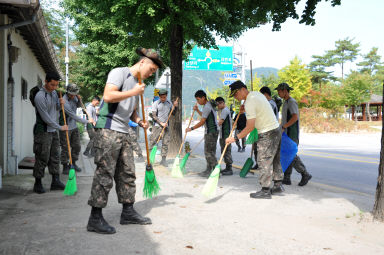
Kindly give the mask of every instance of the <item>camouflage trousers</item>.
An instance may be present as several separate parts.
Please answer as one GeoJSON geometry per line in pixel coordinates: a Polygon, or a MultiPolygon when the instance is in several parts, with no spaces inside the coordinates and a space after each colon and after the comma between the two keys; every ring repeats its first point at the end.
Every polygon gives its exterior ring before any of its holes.
{"type": "MultiPolygon", "coordinates": [[[[79,128],[76,128],[72,130],[68,130],[68,134],[71,150],[72,163],[76,162],[78,160],[80,151],[81,150],[80,139],[80,133],[78,129],[79,128]]],[[[69,160],[68,146],[67,145],[66,131],[59,131],[60,139],[61,152],[60,156],[60,160],[61,164],[66,164],[70,163],[69,160]]]]}
{"type": "MultiPolygon", "coordinates": [[[[292,162],[288,167],[284,173],[284,175],[288,177],[291,176],[293,168],[295,168],[297,172],[303,175],[304,174],[308,173],[305,166],[301,160],[299,156],[296,155],[292,162]]],[[[298,145],[299,145],[299,141],[296,139],[291,139],[298,145]]]]}
{"type": "Polygon", "coordinates": [[[137,138],[136,131],[132,128],[128,128],[128,132],[132,139],[132,143],[133,143],[132,147],[138,157],[142,157],[143,156],[141,148],[137,140],[137,138]]]}
{"type": "MultiPolygon", "coordinates": [[[[170,140],[170,136],[169,129],[167,126],[164,131],[161,139],[162,141],[161,155],[162,157],[166,157],[168,152],[168,147],[170,140]]],[[[150,152],[154,146],[155,146],[158,139],[162,130],[162,127],[158,126],[153,126],[152,128],[152,132],[150,138],[150,152]]]]}
{"type": "Polygon", "coordinates": [[[135,201],[136,186],[135,181],[136,180],[134,159],[132,147],[133,142],[131,136],[127,133],[123,133],[108,129],[96,129],[96,137],[94,142],[95,154],[94,161],[97,167],[94,174],[90,197],[88,201],[88,205],[95,207],[102,208],[106,207],[108,200],[108,195],[113,186],[113,180],[115,180],[117,197],[119,203],[134,203],[135,201]]]}
{"type": "Polygon", "coordinates": [[[89,127],[87,124],[87,130],[89,138],[90,139],[84,152],[87,153],[91,153],[89,154],[94,155],[94,145],[93,147],[95,136],[95,131],[93,127],[89,127]]]}
{"type": "MultiPolygon", "coordinates": [[[[230,144],[228,144],[226,151],[224,155],[224,161],[227,166],[232,166],[233,160],[232,161],[231,149],[232,145],[230,144]]],[[[220,137],[219,141],[221,149],[221,153],[222,153],[226,144],[225,141],[225,139],[221,138],[220,137]]]]}
{"type": "MultiPolygon", "coordinates": [[[[245,148],[246,146],[246,137],[243,137],[242,139],[236,140],[236,145],[239,147],[237,148],[242,148],[240,147],[245,148]],[[240,140],[242,141],[242,146],[240,146],[240,140]]],[[[235,135],[238,135],[242,130],[235,129],[235,135]]]]}
{"type": "Polygon", "coordinates": [[[204,143],[204,151],[205,157],[207,164],[207,169],[213,170],[216,165],[217,165],[216,150],[218,136],[218,132],[213,133],[205,134],[204,137],[205,142],[204,143]]]}
{"type": "Polygon", "coordinates": [[[282,168],[280,162],[281,133],[280,127],[275,129],[264,133],[259,134],[259,139],[257,142],[257,150],[258,152],[257,157],[257,161],[260,172],[260,176],[259,180],[261,187],[270,187],[272,181],[280,181],[283,179],[283,175],[282,168]]]}
{"type": "Polygon", "coordinates": [[[33,151],[35,155],[35,163],[33,171],[33,176],[36,178],[40,178],[44,177],[45,167],[48,166],[49,173],[52,175],[57,175],[60,173],[59,170],[59,155],[60,151],[59,138],[57,132],[45,132],[41,133],[38,133],[34,135],[33,151]]]}

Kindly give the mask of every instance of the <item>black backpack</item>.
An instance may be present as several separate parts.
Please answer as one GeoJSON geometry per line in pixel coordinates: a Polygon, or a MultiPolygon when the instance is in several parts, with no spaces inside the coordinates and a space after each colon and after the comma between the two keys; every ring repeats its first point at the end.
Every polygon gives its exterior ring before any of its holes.
{"type": "Polygon", "coordinates": [[[40,87],[36,85],[35,87],[34,85],[34,87],[30,89],[29,94],[30,92],[29,99],[34,107],[35,107],[35,104],[34,99],[36,95],[40,90],[40,87]]]}

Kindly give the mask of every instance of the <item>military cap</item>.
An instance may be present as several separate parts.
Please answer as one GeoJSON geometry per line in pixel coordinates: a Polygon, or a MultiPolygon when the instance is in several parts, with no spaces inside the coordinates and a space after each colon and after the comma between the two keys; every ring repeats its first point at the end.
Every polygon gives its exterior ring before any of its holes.
{"type": "Polygon", "coordinates": [[[282,90],[287,89],[285,90],[289,91],[294,89],[288,85],[289,84],[282,82],[284,83],[280,83],[275,89],[276,90],[282,90]]]}
{"type": "Polygon", "coordinates": [[[142,56],[146,57],[150,59],[160,68],[164,68],[164,65],[162,60],[159,54],[159,53],[152,49],[148,49],[140,47],[136,49],[136,53],[140,56],[142,56]]]}
{"type": "Polygon", "coordinates": [[[233,83],[229,85],[229,86],[231,90],[230,97],[233,97],[238,90],[242,88],[247,88],[245,84],[242,81],[238,80],[233,83]]]}

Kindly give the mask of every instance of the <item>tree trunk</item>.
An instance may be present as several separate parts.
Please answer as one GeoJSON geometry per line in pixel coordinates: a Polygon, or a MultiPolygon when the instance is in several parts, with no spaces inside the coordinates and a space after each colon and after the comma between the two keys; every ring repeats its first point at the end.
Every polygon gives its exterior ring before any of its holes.
{"type": "Polygon", "coordinates": [[[367,102],[367,106],[366,111],[367,109],[368,120],[371,121],[372,121],[370,111],[370,104],[371,103],[367,102]]]}
{"type": "Polygon", "coordinates": [[[170,64],[171,76],[171,98],[173,102],[177,98],[179,98],[178,104],[178,108],[174,116],[170,120],[170,143],[168,149],[168,156],[175,156],[178,152],[178,150],[182,140],[182,109],[183,105],[182,98],[182,64],[183,42],[183,30],[182,26],[178,25],[174,25],[171,32],[169,46],[171,58],[170,64]]]}
{"type": "MultiPolygon", "coordinates": [[[[373,215],[374,219],[382,221],[384,221],[384,186],[383,188],[384,180],[384,118],[382,118],[382,128],[381,147],[380,158],[380,162],[378,170],[378,180],[376,189],[375,202],[373,210],[373,215]]],[[[384,114],[384,106],[382,109],[382,113],[384,114]]],[[[383,100],[384,98],[384,89],[383,91],[383,100]]],[[[383,83],[383,88],[384,86],[384,81],[383,83]]]]}

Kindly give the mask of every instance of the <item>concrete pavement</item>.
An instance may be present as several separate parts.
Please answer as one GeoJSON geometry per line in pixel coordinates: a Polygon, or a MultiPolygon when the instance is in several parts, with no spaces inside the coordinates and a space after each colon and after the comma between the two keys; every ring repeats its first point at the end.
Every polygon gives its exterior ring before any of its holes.
{"type": "MultiPolygon", "coordinates": [[[[298,187],[295,181],[292,186],[285,186],[286,190],[284,196],[275,196],[270,200],[257,200],[249,198],[249,193],[260,189],[258,182],[257,175],[240,178],[236,169],[234,176],[220,177],[218,190],[215,197],[208,199],[201,195],[201,190],[206,180],[195,175],[205,169],[205,160],[199,157],[191,157],[187,164],[187,175],[181,179],[174,179],[170,175],[173,159],[168,159],[169,170],[156,163],[154,168],[162,190],[158,196],[152,199],[144,199],[142,193],[144,174],[144,163],[136,163],[137,177],[137,191],[135,207],[138,212],[152,219],[153,224],[144,226],[118,224],[122,206],[117,203],[115,189],[111,191],[107,207],[103,212],[106,219],[110,224],[116,227],[117,233],[113,235],[101,235],[85,231],[90,211],[87,201],[90,191],[94,167],[92,159],[81,157],[79,163],[84,171],[77,176],[79,192],[74,197],[64,197],[61,192],[55,191],[40,195],[32,193],[33,179],[29,170],[18,176],[3,178],[4,189],[0,191],[0,254],[185,254],[380,254],[384,253],[383,223],[373,222],[366,204],[367,195],[310,182],[306,187],[298,187]]],[[[44,179],[44,188],[49,189],[50,177],[48,173],[44,179]]]]}

